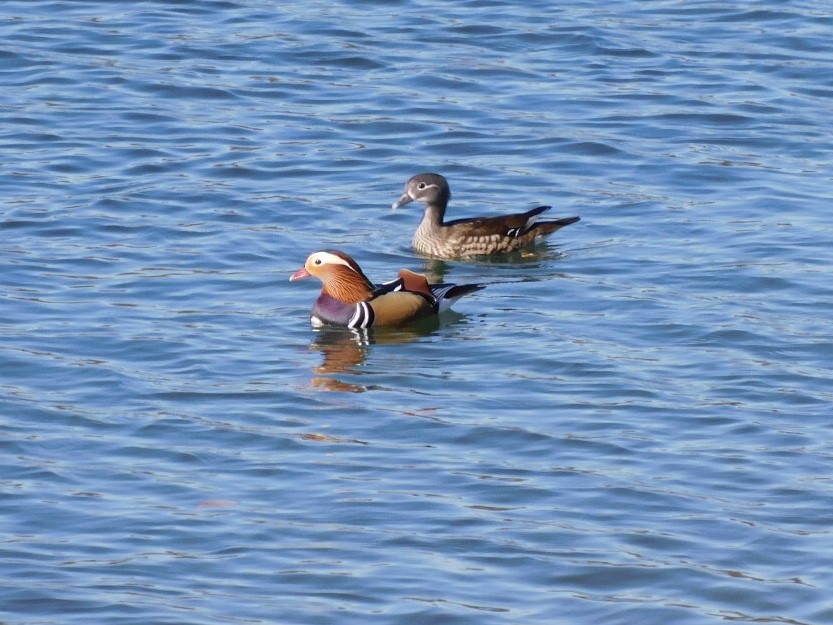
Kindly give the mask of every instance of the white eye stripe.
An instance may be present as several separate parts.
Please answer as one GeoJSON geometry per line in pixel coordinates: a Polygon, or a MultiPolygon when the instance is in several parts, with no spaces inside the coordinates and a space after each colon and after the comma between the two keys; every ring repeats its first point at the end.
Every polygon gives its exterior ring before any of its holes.
{"type": "Polygon", "coordinates": [[[324,252],[319,252],[312,255],[310,259],[312,263],[316,265],[329,264],[348,264],[342,259],[332,254],[324,252]]]}
{"type": "Polygon", "coordinates": [[[354,271],[356,270],[349,262],[337,255],[327,252],[317,252],[310,257],[310,261],[315,265],[330,264],[336,264],[345,266],[354,271]]]}
{"type": "Polygon", "coordinates": [[[325,262],[331,264],[337,264],[348,265],[348,263],[342,258],[334,254],[326,252],[321,252],[316,255],[322,262],[325,262]]]}

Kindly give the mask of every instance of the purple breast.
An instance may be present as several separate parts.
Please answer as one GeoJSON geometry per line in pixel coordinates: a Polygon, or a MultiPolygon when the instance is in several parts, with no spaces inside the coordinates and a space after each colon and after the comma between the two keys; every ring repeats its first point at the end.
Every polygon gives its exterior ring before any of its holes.
{"type": "Polygon", "coordinates": [[[312,310],[312,317],[316,318],[325,323],[340,325],[347,325],[355,311],[355,305],[351,304],[347,304],[335,299],[328,295],[321,294],[316,301],[312,310]]]}

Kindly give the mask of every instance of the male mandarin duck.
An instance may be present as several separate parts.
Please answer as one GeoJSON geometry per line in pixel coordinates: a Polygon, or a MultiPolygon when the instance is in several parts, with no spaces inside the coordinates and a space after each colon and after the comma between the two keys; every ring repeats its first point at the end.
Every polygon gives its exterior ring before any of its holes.
{"type": "Polygon", "coordinates": [[[399,277],[391,282],[376,286],[368,279],[354,259],[339,250],[318,251],[310,255],[303,266],[289,278],[293,281],[313,276],[322,281],[323,287],[312,309],[311,322],[317,326],[328,324],[356,328],[400,325],[426,317],[436,315],[449,308],[452,303],[463,296],[485,287],[477,284],[456,285],[452,284],[429,284],[425,276],[403,269],[399,271],[399,277]]]}
{"type": "Polygon", "coordinates": [[[391,207],[398,208],[413,201],[422,201],[425,205],[425,212],[412,240],[413,247],[419,252],[434,256],[448,258],[511,252],[527,246],[565,226],[579,221],[580,217],[576,216],[547,221],[539,221],[540,215],[552,207],[540,206],[526,212],[500,216],[467,218],[444,222],[444,217],[448,202],[451,196],[448,182],[441,174],[423,173],[414,176],[407,181],[404,192],[391,207]]]}

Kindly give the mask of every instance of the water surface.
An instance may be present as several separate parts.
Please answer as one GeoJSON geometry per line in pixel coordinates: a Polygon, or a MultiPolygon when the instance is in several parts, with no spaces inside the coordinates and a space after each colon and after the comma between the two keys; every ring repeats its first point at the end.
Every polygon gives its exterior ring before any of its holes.
{"type": "Polygon", "coordinates": [[[435,2],[424,0],[284,3],[219,1],[118,3],[78,0],[36,3],[10,0],[0,6],[0,115],[0,392],[0,620],[8,624],[73,623],[513,624],[524,623],[828,623],[833,621],[831,429],[831,135],[833,16],[811,2],[750,1],[731,8],[717,2],[435,2]],[[488,284],[437,323],[367,335],[309,328],[315,284],[287,282],[309,253],[325,247],[346,250],[379,282],[406,266],[450,281],[488,284]],[[552,203],[554,214],[583,217],[544,245],[510,258],[441,263],[418,257],[408,248],[419,208],[388,209],[409,176],[429,169],[449,176],[454,194],[449,216],[489,214],[552,203]]]}

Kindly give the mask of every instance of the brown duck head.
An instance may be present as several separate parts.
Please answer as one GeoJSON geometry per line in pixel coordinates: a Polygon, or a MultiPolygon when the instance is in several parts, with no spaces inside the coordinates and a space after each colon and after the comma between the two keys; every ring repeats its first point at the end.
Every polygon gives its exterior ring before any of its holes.
{"type": "Polygon", "coordinates": [[[352,304],[368,300],[372,296],[373,285],[363,272],[355,260],[345,253],[335,250],[327,250],[313,253],[307,259],[304,266],[290,277],[290,281],[300,280],[311,276],[319,279],[323,284],[322,293],[347,304],[352,304]]]}

